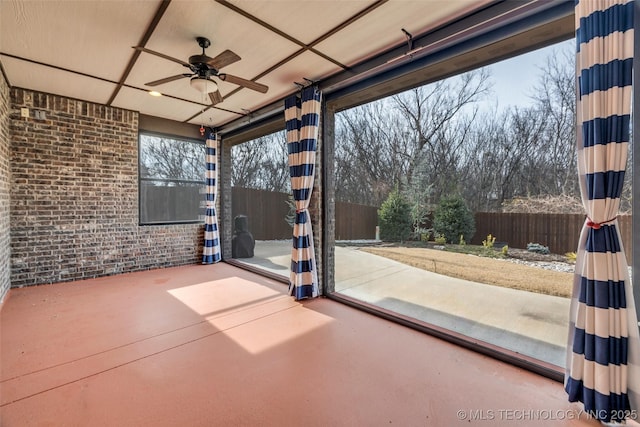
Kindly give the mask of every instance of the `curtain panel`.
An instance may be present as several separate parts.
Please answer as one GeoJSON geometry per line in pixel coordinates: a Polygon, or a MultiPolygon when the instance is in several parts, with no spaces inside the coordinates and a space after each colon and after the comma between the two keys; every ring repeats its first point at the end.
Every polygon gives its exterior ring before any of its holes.
{"type": "Polygon", "coordinates": [[[207,265],[221,261],[221,255],[218,226],[215,207],[216,201],[217,169],[216,164],[218,145],[216,134],[210,133],[205,143],[205,166],[206,164],[205,177],[206,207],[204,221],[205,225],[204,232],[204,242],[202,263],[207,265]]]}
{"type": "Polygon", "coordinates": [[[627,161],[630,131],[633,53],[633,1],[577,0],[575,9],[576,31],[577,122],[577,149],[578,171],[583,203],[587,216],[579,241],[570,314],[570,323],[565,384],[569,400],[582,402],[586,411],[603,422],[619,422],[630,416],[630,410],[639,410],[640,386],[638,324],[629,273],[618,225],[617,217],[627,161]]]}
{"type": "Polygon", "coordinates": [[[315,162],[319,124],[321,93],[317,88],[310,87],[303,90],[300,97],[295,95],[285,99],[285,108],[286,134],[288,150],[288,158],[292,191],[296,209],[295,221],[293,228],[293,235],[289,292],[297,300],[318,296],[319,289],[313,235],[309,210],[309,204],[314,182],[315,162]]]}

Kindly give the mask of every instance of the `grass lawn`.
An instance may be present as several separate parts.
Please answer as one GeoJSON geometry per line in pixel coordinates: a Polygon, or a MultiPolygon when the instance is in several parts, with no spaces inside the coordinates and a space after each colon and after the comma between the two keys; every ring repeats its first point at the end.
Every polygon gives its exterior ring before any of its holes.
{"type": "MultiPolygon", "coordinates": [[[[456,248],[447,245],[447,250],[435,249],[429,246],[415,247],[395,245],[365,246],[359,250],[385,257],[418,268],[444,275],[480,283],[570,298],[573,284],[573,273],[559,272],[515,263],[500,259],[502,254],[498,252],[494,253],[495,258],[476,255],[484,253],[486,248],[468,245],[458,249],[467,253],[455,252],[456,248]]],[[[559,255],[549,257],[551,261],[558,260],[559,255]]]]}

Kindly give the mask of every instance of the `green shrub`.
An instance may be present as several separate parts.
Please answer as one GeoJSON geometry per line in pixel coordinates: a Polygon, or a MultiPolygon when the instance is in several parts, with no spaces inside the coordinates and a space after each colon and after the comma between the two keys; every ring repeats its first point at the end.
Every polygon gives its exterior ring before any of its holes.
{"type": "Polygon", "coordinates": [[[380,228],[380,238],[384,241],[403,241],[408,238],[412,231],[412,222],[410,214],[410,206],[402,194],[397,189],[391,192],[378,211],[378,216],[380,228]]]}
{"type": "Polygon", "coordinates": [[[527,246],[527,251],[542,254],[548,254],[550,253],[549,248],[538,243],[528,243],[527,246]]]}
{"type": "Polygon", "coordinates": [[[437,235],[434,240],[434,242],[438,245],[445,245],[446,243],[446,238],[442,235],[437,235]]]}
{"type": "Polygon", "coordinates": [[[463,246],[466,245],[466,240],[465,242],[464,235],[462,234],[460,234],[459,241],[459,245],[463,246]]]}
{"type": "Polygon", "coordinates": [[[447,242],[454,243],[462,234],[464,241],[470,241],[475,231],[475,222],[473,214],[466,205],[463,199],[457,195],[452,197],[445,197],[441,199],[435,211],[433,222],[433,227],[436,232],[444,236],[447,242]]]}
{"type": "Polygon", "coordinates": [[[508,249],[509,249],[507,245],[506,245],[502,247],[502,251],[501,249],[503,255],[506,256],[508,255],[508,249]]]}
{"type": "Polygon", "coordinates": [[[430,239],[433,233],[432,234],[432,229],[420,229],[419,231],[420,241],[424,242],[428,242],[430,239]]]}
{"type": "Polygon", "coordinates": [[[407,202],[409,210],[409,215],[412,224],[411,237],[414,240],[422,240],[422,234],[428,233],[428,229],[423,228],[422,224],[423,225],[427,218],[428,210],[425,205],[415,201],[411,201],[406,193],[402,193],[404,198],[407,202]]]}

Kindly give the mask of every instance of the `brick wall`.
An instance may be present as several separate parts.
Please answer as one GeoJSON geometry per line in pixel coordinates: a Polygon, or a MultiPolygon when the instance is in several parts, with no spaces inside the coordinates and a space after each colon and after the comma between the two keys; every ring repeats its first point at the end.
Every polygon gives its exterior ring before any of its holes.
{"type": "Polygon", "coordinates": [[[138,227],[138,113],[12,87],[10,120],[11,150],[11,287],[66,281],[147,269],[201,262],[203,226],[198,224],[138,227]],[[19,111],[23,107],[30,108],[30,118],[22,118],[19,111]],[[36,111],[45,113],[45,119],[35,118],[36,111]]]}
{"type": "Polygon", "coordinates": [[[10,148],[9,125],[10,104],[9,99],[9,88],[2,73],[0,73],[0,303],[2,302],[10,286],[10,148]]]}

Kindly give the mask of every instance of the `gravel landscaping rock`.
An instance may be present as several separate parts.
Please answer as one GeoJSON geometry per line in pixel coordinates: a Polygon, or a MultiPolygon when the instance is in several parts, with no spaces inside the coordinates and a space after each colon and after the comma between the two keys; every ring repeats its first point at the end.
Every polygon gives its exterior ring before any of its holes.
{"type": "MultiPolygon", "coordinates": [[[[575,269],[575,265],[571,263],[566,262],[552,261],[533,261],[525,260],[517,258],[506,258],[500,260],[514,263],[523,265],[527,265],[532,267],[561,272],[573,273],[575,269]]],[[[632,275],[632,268],[633,267],[629,266],[629,272],[630,278],[632,275]]]]}
{"type": "Polygon", "coordinates": [[[520,259],[514,258],[507,258],[505,259],[500,259],[503,261],[510,262],[523,265],[555,271],[573,273],[575,266],[571,264],[564,262],[556,262],[534,261],[528,261],[520,259]]]}

